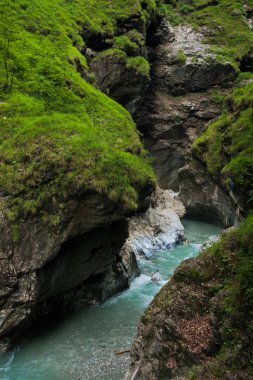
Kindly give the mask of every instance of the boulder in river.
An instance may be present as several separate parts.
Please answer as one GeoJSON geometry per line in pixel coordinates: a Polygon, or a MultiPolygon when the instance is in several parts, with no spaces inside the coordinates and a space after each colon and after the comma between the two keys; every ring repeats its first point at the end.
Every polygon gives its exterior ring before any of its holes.
{"type": "Polygon", "coordinates": [[[172,248],[175,244],[183,239],[184,233],[184,229],[180,221],[180,217],[184,216],[185,209],[181,202],[175,198],[175,194],[169,190],[164,190],[157,188],[155,193],[152,198],[150,206],[146,212],[129,220],[129,237],[126,242],[124,248],[134,252],[137,255],[144,255],[147,259],[151,257],[155,251],[172,248]]]}

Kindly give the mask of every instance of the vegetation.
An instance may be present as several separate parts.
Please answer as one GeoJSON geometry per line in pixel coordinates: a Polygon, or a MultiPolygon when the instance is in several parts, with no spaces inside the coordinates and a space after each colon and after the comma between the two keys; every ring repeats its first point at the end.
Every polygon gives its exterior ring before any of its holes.
{"type": "Polygon", "coordinates": [[[185,55],[183,50],[181,49],[180,49],[177,54],[177,55],[176,59],[178,63],[180,63],[185,64],[187,59],[186,55],[185,55]]]}
{"type": "Polygon", "coordinates": [[[149,78],[150,70],[150,65],[149,63],[144,57],[140,56],[129,57],[126,52],[120,49],[112,48],[105,50],[100,53],[94,58],[93,63],[104,58],[102,57],[106,57],[109,56],[113,58],[113,57],[117,59],[121,59],[123,64],[125,65],[126,69],[132,70],[138,74],[149,78]]]}
{"type": "MultiPolygon", "coordinates": [[[[187,374],[188,379],[223,379],[237,374],[245,378],[253,374],[252,357],[253,266],[253,217],[252,213],[253,201],[253,91],[252,74],[247,72],[239,73],[252,67],[253,57],[253,35],[247,20],[247,11],[252,12],[253,4],[251,0],[246,1],[238,0],[226,1],[198,0],[176,1],[167,1],[160,8],[161,14],[166,15],[174,26],[184,23],[190,23],[195,29],[204,28],[207,41],[210,45],[210,51],[215,53],[218,61],[233,63],[239,74],[234,89],[225,97],[225,92],[218,89],[213,90],[211,94],[216,103],[223,107],[222,115],[206,127],[200,137],[195,140],[192,150],[194,155],[205,164],[208,171],[229,190],[240,196],[248,202],[248,217],[239,227],[223,235],[221,239],[202,254],[210,265],[203,267],[196,264],[188,267],[179,281],[185,281],[186,276],[192,283],[200,283],[203,289],[208,289],[210,296],[217,304],[212,310],[217,320],[220,337],[220,346],[217,353],[207,362],[199,366],[193,366],[187,374]]],[[[167,298],[163,297],[165,292],[161,292],[160,300],[164,308],[171,303],[168,291],[166,294],[167,298]]]]}
{"type": "Polygon", "coordinates": [[[210,124],[202,135],[193,143],[193,151],[199,158],[205,162],[210,173],[217,176],[221,175],[228,187],[241,192],[248,198],[251,204],[253,197],[253,138],[253,83],[249,82],[247,85],[235,89],[232,94],[226,98],[224,112],[217,120],[210,124]]]}
{"type": "Polygon", "coordinates": [[[252,333],[253,289],[253,215],[251,214],[239,227],[223,235],[223,237],[203,254],[209,259],[210,267],[205,269],[206,273],[202,273],[203,266],[199,275],[208,278],[209,272],[209,281],[216,281],[216,285],[209,289],[211,297],[216,298],[219,303],[216,313],[219,320],[219,330],[222,340],[218,351],[212,360],[200,366],[193,367],[189,372],[187,378],[192,379],[224,379],[228,373],[235,375],[237,372],[244,376],[252,375],[253,370],[252,363],[252,333]]]}
{"type": "MultiPolygon", "coordinates": [[[[62,0],[29,1],[23,0],[0,0],[0,162],[0,185],[1,193],[8,202],[8,216],[13,220],[37,213],[50,200],[55,199],[61,202],[71,196],[90,189],[95,190],[132,209],[137,205],[138,189],[146,183],[154,180],[154,175],[147,160],[134,124],[127,111],[85,81],[78,72],[78,65],[88,72],[88,63],[81,52],[85,45],[81,35],[87,28],[93,31],[113,35],[117,27],[117,21],[125,19],[134,14],[139,14],[145,21],[156,6],[155,1],[126,0],[114,2],[102,1],[62,0]]],[[[139,62],[142,58],[135,58],[135,62],[130,61],[132,66],[143,69],[139,62]]],[[[139,34],[127,37],[135,45],[134,39],[140,39],[139,34]]],[[[122,55],[127,54],[120,50],[116,50],[122,55]]],[[[115,39],[115,43],[120,45],[120,40],[115,39]]]]}
{"type": "Polygon", "coordinates": [[[131,69],[144,76],[149,77],[150,70],[150,66],[148,61],[144,58],[140,56],[136,57],[132,57],[128,58],[126,67],[129,69],[131,69]]]}
{"type": "Polygon", "coordinates": [[[159,8],[162,15],[167,15],[170,22],[174,25],[178,25],[182,23],[187,23],[191,24],[196,28],[204,27],[210,31],[209,36],[207,40],[212,46],[211,50],[217,54],[217,60],[230,61],[238,68],[242,59],[246,56],[253,58],[252,54],[253,50],[253,37],[252,32],[246,18],[246,7],[252,10],[253,4],[251,0],[244,1],[242,0],[221,0],[217,1],[203,0],[182,0],[178,1],[172,0],[168,0],[159,8]]]}

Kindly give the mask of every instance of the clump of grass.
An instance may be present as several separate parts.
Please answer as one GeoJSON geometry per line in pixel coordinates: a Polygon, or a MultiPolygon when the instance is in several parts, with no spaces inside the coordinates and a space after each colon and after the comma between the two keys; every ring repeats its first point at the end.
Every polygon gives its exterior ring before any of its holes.
{"type": "Polygon", "coordinates": [[[114,38],[114,45],[113,43],[114,48],[120,49],[124,51],[128,54],[134,53],[138,48],[139,47],[137,43],[131,40],[128,35],[122,35],[114,38]]]}
{"type": "Polygon", "coordinates": [[[176,61],[182,64],[185,64],[187,59],[187,58],[183,50],[181,49],[179,49],[176,57],[176,61]]]}
{"type": "Polygon", "coordinates": [[[150,65],[148,61],[143,57],[139,56],[135,57],[131,57],[127,59],[126,67],[133,70],[137,73],[142,75],[146,77],[149,77],[150,71],[150,65]]]}

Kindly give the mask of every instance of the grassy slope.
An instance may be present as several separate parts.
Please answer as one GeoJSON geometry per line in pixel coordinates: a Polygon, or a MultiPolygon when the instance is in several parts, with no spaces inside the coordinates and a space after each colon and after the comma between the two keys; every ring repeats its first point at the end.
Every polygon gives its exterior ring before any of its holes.
{"type": "MultiPolygon", "coordinates": [[[[205,254],[210,255],[217,261],[217,273],[223,273],[222,280],[215,291],[227,294],[224,303],[220,306],[222,313],[219,317],[220,325],[222,329],[222,343],[218,353],[211,362],[190,371],[187,377],[192,380],[213,379],[223,379],[228,371],[233,373],[244,371],[249,375],[253,374],[252,363],[252,350],[250,338],[252,334],[253,286],[253,242],[252,238],[253,222],[252,210],[253,206],[253,80],[251,73],[240,73],[234,89],[224,102],[222,115],[207,127],[199,138],[194,142],[193,151],[207,166],[209,172],[223,181],[228,188],[232,187],[247,197],[249,206],[249,216],[239,227],[223,237],[220,241],[212,246],[205,254]]],[[[212,32],[207,39],[218,59],[232,62],[239,71],[243,58],[247,57],[252,61],[253,45],[253,34],[246,20],[246,6],[252,10],[253,6],[252,0],[245,1],[239,0],[217,0],[216,4],[212,5],[210,0],[198,0],[178,1],[170,0],[163,8],[163,12],[167,14],[171,22],[175,25],[186,22],[190,23],[197,28],[205,26],[212,32]]],[[[200,277],[206,273],[199,273],[200,277]]]]}
{"type": "MultiPolygon", "coordinates": [[[[218,307],[214,312],[219,321],[219,332],[221,335],[221,344],[217,353],[209,362],[203,363],[203,365],[194,367],[189,371],[187,378],[191,380],[214,379],[224,379],[228,373],[233,374],[239,374],[238,378],[249,378],[253,374],[252,351],[252,328],[253,306],[253,237],[252,233],[253,227],[253,215],[250,215],[238,228],[226,234],[216,243],[201,255],[210,258],[211,265],[200,272],[197,271],[193,273],[192,281],[218,281],[215,286],[209,288],[211,297],[216,297],[218,303],[218,307]]],[[[191,277],[191,273],[189,272],[184,275],[191,277]]]]}
{"type": "MultiPolygon", "coordinates": [[[[8,196],[10,209],[9,216],[14,219],[21,215],[35,214],[47,200],[55,197],[63,200],[76,191],[86,189],[95,189],[122,203],[131,208],[136,207],[138,187],[149,181],[154,181],[153,172],[147,162],[132,119],[124,109],[82,79],[75,66],[76,58],[87,69],[87,62],[80,52],[84,45],[80,32],[84,24],[90,29],[111,34],[115,32],[117,19],[127,18],[132,14],[142,14],[143,19],[148,17],[148,12],[142,9],[140,0],[115,1],[103,0],[99,1],[89,0],[36,0],[32,1],[20,0],[0,0],[0,158],[0,190],[2,195],[8,196]],[[8,68],[7,77],[4,62],[8,68]]],[[[149,11],[155,8],[155,4],[152,0],[147,2],[149,11]]]]}

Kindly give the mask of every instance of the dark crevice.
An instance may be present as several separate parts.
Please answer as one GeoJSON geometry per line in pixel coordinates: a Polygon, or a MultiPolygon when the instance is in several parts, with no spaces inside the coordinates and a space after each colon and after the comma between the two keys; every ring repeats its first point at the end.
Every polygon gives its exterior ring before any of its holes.
{"type": "Polygon", "coordinates": [[[253,56],[249,55],[244,57],[243,57],[240,63],[240,71],[243,72],[253,72],[253,56]]]}

